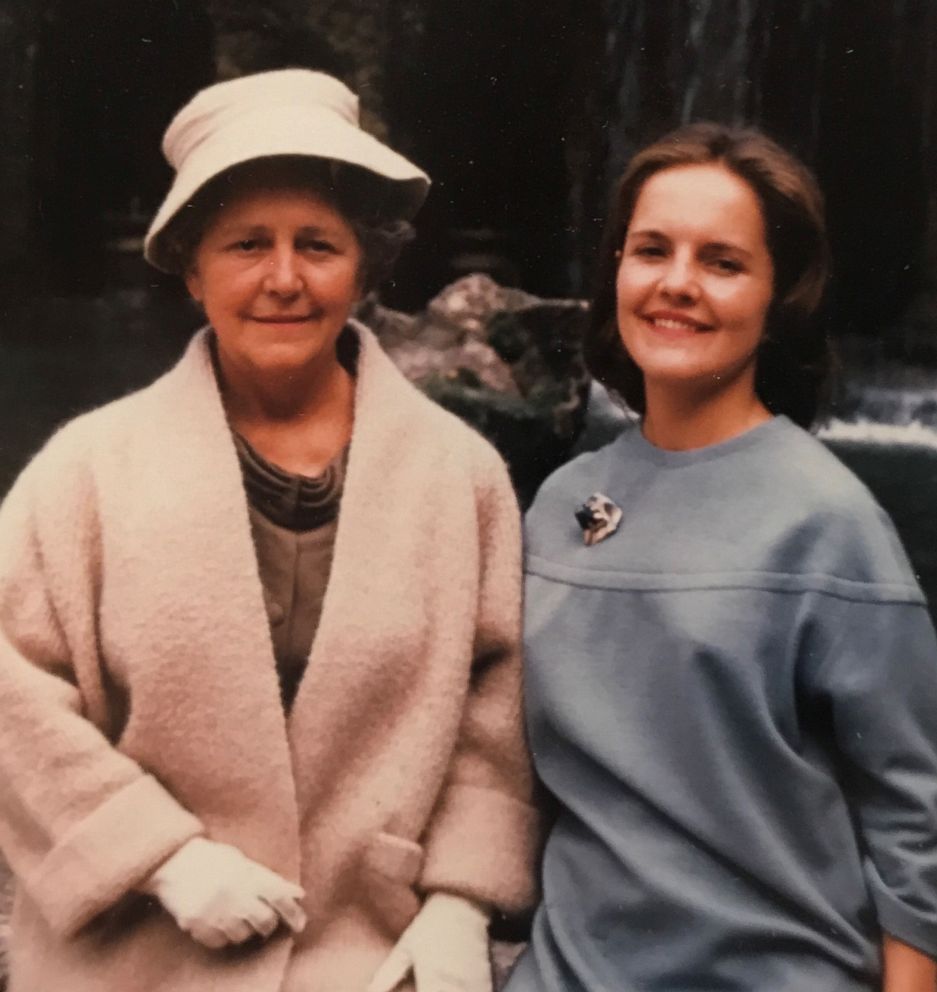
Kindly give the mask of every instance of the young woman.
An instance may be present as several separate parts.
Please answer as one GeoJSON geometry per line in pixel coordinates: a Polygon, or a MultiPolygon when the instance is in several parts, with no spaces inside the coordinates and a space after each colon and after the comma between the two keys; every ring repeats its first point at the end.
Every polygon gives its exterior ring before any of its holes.
{"type": "Polygon", "coordinates": [[[429,184],[419,169],[358,129],[356,99],[339,81],[319,73],[290,69],[221,83],[198,94],[172,122],[163,145],[177,177],[146,238],[149,261],[181,276],[209,319],[176,367],[149,388],[67,424],[26,469],[0,510],[0,844],[18,882],[11,951],[11,992],[141,990],[176,992],[388,992],[393,986],[435,992],[448,980],[471,992],[489,989],[487,922],[492,909],[518,909],[532,898],[533,811],[520,715],[519,539],[516,503],[503,465],[485,441],[410,387],[351,313],[357,298],[382,275],[429,184]]]}
{"type": "Polygon", "coordinates": [[[796,160],[757,132],[699,124],[675,132],[636,155],[623,176],[587,349],[592,371],[642,416],[610,447],[579,458],[547,480],[527,518],[526,620],[528,725],[538,772],[559,806],[546,849],[541,903],[529,948],[508,984],[508,992],[820,992],[934,992],[937,945],[937,647],[925,603],[890,523],[862,485],[805,430],[815,414],[827,364],[826,343],[812,320],[828,273],[821,199],[814,180],[796,160]]]}

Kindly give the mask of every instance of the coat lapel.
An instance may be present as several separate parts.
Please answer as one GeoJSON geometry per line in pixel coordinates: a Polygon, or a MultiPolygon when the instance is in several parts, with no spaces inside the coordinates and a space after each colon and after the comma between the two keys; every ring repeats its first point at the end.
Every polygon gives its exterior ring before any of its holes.
{"type": "Polygon", "coordinates": [[[423,650],[420,594],[408,586],[420,574],[419,561],[428,559],[420,547],[421,534],[429,533],[421,516],[426,508],[419,495],[423,480],[434,473],[425,464],[435,456],[420,436],[429,401],[399,373],[370,330],[353,324],[361,342],[356,386],[354,423],[331,572],[311,656],[290,717],[290,744],[301,759],[294,763],[300,813],[311,812],[346,771],[333,758],[340,753],[350,762],[367,751],[367,741],[361,737],[367,713],[378,723],[393,705],[387,678],[406,679],[408,665],[417,664],[423,650]]]}
{"type": "Polygon", "coordinates": [[[444,625],[424,595],[420,568],[432,559],[433,527],[427,527],[425,487],[440,475],[440,446],[424,436],[427,413],[439,411],[402,376],[370,331],[353,323],[360,342],[353,429],[330,578],[311,655],[287,723],[282,712],[268,626],[240,470],[215,379],[206,333],[198,335],[182,363],[164,382],[170,391],[160,408],[172,411],[163,433],[170,456],[160,460],[166,472],[178,461],[171,485],[188,496],[172,516],[180,519],[173,577],[179,603],[189,597],[213,617],[218,636],[224,638],[228,689],[219,674],[210,685],[240,717],[219,728],[224,746],[234,753],[263,741],[271,771],[290,763],[299,815],[314,814],[319,800],[349,771],[344,764],[364,757],[367,742],[360,737],[368,713],[377,719],[392,702],[391,682],[409,679],[425,651],[426,631],[444,625]],[[252,718],[244,713],[242,700],[250,699],[252,718]]]}
{"type": "MultiPolygon", "coordinates": [[[[268,809],[258,811],[268,824],[286,816],[282,829],[298,822],[284,715],[240,468],[215,377],[207,330],[200,331],[175,369],[152,387],[160,429],[153,429],[154,445],[147,453],[151,489],[157,486],[165,512],[156,514],[155,526],[161,530],[152,569],[172,615],[163,618],[173,629],[172,641],[179,645],[176,678],[183,687],[175,714],[192,742],[187,779],[199,780],[194,767],[204,760],[203,778],[215,773],[219,793],[214,799],[219,825],[235,828],[248,796],[267,797],[268,809]],[[196,743],[204,740],[204,757],[196,743]]],[[[243,824],[257,857],[257,824],[243,824]]]]}

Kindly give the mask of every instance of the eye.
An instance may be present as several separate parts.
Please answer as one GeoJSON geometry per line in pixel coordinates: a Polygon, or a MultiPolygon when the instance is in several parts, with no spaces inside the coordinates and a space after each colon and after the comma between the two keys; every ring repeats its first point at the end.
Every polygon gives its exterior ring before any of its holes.
{"type": "Polygon", "coordinates": [[[730,258],[721,257],[715,258],[712,262],[713,266],[719,271],[726,274],[737,274],[744,270],[741,263],[734,259],[730,258]]]}
{"type": "Polygon", "coordinates": [[[258,250],[261,246],[261,241],[257,238],[243,238],[232,242],[229,246],[229,250],[233,252],[249,254],[258,250]]]}
{"type": "Polygon", "coordinates": [[[643,258],[660,258],[665,256],[665,250],[661,245],[651,244],[642,244],[635,247],[631,253],[636,256],[643,258]]]}
{"type": "Polygon", "coordinates": [[[334,254],[337,250],[336,246],[331,242],[327,240],[318,238],[311,238],[300,242],[298,246],[301,250],[310,252],[316,254],[334,254]]]}

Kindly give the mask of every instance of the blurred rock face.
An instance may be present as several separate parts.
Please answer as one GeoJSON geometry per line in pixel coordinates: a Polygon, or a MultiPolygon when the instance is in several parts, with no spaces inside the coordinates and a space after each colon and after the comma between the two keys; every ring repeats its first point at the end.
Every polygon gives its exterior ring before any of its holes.
{"type": "Polygon", "coordinates": [[[509,465],[522,504],[527,503],[545,476],[567,459],[584,423],[589,382],[582,360],[580,344],[587,317],[587,307],[582,301],[541,299],[519,290],[501,287],[486,275],[474,274],[450,284],[414,317],[369,303],[359,316],[375,330],[389,354],[406,376],[439,403],[471,424],[493,442],[509,465]]]}

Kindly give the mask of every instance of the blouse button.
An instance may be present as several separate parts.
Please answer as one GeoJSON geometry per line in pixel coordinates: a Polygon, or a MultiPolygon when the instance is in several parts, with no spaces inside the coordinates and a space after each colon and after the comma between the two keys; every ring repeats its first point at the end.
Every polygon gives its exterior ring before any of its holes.
{"type": "Polygon", "coordinates": [[[278,603],[272,599],[266,598],[265,604],[268,617],[270,623],[276,626],[282,624],[286,615],[284,608],[278,603]]]}

